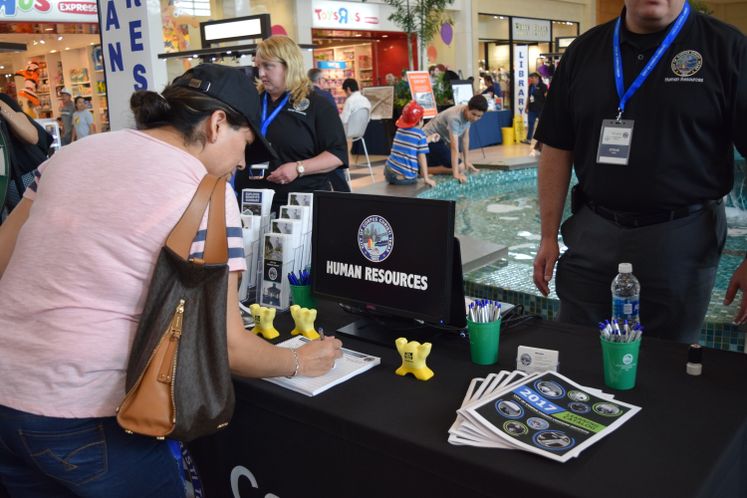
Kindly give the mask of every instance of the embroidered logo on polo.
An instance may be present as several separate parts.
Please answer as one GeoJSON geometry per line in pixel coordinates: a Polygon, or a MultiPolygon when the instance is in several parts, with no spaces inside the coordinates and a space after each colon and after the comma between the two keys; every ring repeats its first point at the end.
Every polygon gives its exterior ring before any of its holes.
{"type": "Polygon", "coordinates": [[[700,53],[694,50],[685,50],[675,55],[671,62],[671,70],[677,76],[673,77],[666,77],[664,82],[690,82],[703,83],[703,77],[694,77],[700,70],[703,65],[703,58],[700,53]]]}
{"type": "Polygon", "coordinates": [[[363,256],[370,261],[376,263],[384,261],[391,254],[394,244],[394,235],[390,224],[384,217],[377,215],[372,215],[363,220],[359,228],[357,237],[359,248],[363,256]]]}
{"type": "Polygon", "coordinates": [[[684,77],[689,77],[694,75],[701,69],[703,61],[701,54],[693,50],[687,50],[679,53],[672,59],[671,66],[672,70],[677,76],[684,77]]]}

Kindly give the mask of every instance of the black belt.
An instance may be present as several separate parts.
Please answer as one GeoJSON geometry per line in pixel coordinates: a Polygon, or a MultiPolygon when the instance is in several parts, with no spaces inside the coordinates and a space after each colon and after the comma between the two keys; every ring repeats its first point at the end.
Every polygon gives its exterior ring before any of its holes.
{"type": "Polygon", "coordinates": [[[635,213],[610,210],[591,201],[587,201],[586,204],[592,211],[602,217],[612,221],[621,226],[629,228],[641,227],[675,220],[700,212],[711,206],[721,204],[721,199],[714,201],[708,201],[704,203],[695,204],[672,210],[666,210],[647,213],[635,213]]]}

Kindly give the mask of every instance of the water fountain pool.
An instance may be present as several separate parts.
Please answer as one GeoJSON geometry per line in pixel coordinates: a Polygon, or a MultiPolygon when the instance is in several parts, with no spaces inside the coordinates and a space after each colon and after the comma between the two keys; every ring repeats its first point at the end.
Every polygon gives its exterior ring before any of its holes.
{"type": "MultiPolygon", "coordinates": [[[[546,318],[553,318],[557,312],[559,302],[554,290],[547,299],[538,292],[532,281],[532,263],[539,244],[540,225],[536,183],[536,168],[508,171],[484,171],[470,178],[469,184],[460,185],[453,181],[443,180],[434,188],[421,193],[418,197],[424,198],[457,200],[455,232],[508,246],[509,250],[507,258],[464,275],[466,291],[469,295],[492,298],[524,305],[527,310],[540,314],[546,318]]],[[[739,157],[734,189],[726,199],[728,226],[727,243],[718,269],[716,283],[701,334],[701,343],[708,346],[737,351],[745,351],[745,336],[731,322],[737,308],[736,304],[726,308],[722,303],[731,274],[747,254],[747,179],[745,161],[739,157]]],[[[567,202],[563,219],[570,215],[567,202]]],[[[561,251],[565,249],[561,242],[561,251]]]]}

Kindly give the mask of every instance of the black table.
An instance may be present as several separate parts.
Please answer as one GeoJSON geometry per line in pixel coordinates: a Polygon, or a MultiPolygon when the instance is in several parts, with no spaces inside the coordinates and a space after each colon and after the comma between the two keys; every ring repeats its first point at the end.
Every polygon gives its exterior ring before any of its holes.
{"type": "MultiPolygon", "coordinates": [[[[210,497],[230,497],[232,472],[241,498],[273,494],[282,497],[396,497],[581,496],[632,497],[747,496],[747,398],[743,382],[747,377],[747,355],[709,349],[704,352],[704,375],[695,378],[685,375],[687,346],[647,338],[641,346],[637,387],[631,391],[615,393],[619,399],[644,408],[616,432],[584,451],[579,457],[563,464],[521,451],[452,446],[447,441],[448,432],[471,378],[515,367],[516,347],[521,344],[560,350],[561,372],[581,384],[604,388],[601,367],[601,349],[594,328],[585,329],[536,320],[502,332],[499,365],[483,368],[470,363],[466,341],[453,335],[436,338],[428,363],[437,375],[427,383],[393,374],[401,362],[392,342],[401,334],[391,333],[391,348],[343,337],[346,346],[382,357],[381,365],[312,399],[259,380],[236,380],[237,406],[232,425],[218,434],[194,442],[191,447],[210,497]],[[247,471],[256,479],[257,489],[251,487],[247,471]]],[[[329,331],[356,318],[321,303],[318,324],[329,331]]],[[[275,320],[281,331],[290,330],[286,315],[275,320]]]]}

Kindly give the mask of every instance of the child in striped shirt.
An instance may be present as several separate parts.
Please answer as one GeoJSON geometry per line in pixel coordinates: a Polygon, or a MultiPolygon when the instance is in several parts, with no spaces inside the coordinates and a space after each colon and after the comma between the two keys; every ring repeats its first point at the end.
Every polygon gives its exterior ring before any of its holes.
{"type": "Polygon", "coordinates": [[[426,155],[429,151],[428,143],[441,139],[437,133],[427,136],[422,129],[424,108],[412,100],[403,109],[402,114],[396,123],[398,129],[395,135],[390,155],[386,162],[384,173],[387,182],[394,185],[407,185],[416,184],[419,170],[425,184],[431,187],[435,187],[435,181],[429,177],[426,159],[426,155]]]}

